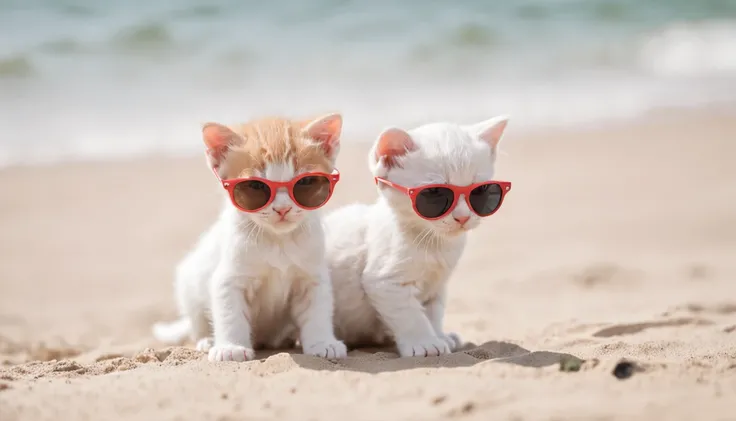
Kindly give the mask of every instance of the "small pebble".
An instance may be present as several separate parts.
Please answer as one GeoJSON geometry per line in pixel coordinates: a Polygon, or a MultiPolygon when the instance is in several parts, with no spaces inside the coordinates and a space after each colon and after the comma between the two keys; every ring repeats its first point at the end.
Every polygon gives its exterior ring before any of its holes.
{"type": "Polygon", "coordinates": [[[436,396],[436,397],[431,400],[433,401],[431,401],[433,405],[438,405],[446,401],[447,397],[443,395],[439,395],[441,396],[436,396]]]}
{"type": "Polygon", "coordinates": [[[559,367],[560,371],[567,372],[575,372],[579,371],[584,361],[580,359],[573,356],[565,356],[561,358],[559,367]]]}
{"type": "Polygon", "coordinates": [[[467,414],[468,413],[472,412],[475,408],[475,404],[472,402],[466,402],[460,409],[461,413],[467,414]]]}
{"type": "Polygon", "coordinates": [[[612,373],[616,378],[621,379],[626,379],[632,376],[636,368],[635,364],[631,362],[625,361],[620,361],[615,367],[612,373]]]}

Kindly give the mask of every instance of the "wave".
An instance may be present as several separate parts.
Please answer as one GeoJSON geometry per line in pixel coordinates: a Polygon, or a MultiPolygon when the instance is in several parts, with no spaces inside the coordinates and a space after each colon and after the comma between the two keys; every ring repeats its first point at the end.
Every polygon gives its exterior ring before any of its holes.
{"type": "Polygon", "coordinates": [[[733,75],[736,71],[736,21],[716,21],[688,23],[681,22],[672,24],[657,32],[646,37],[639,53],[640,62],[644,68],[659,76],[708,76],[733,75]]]}
{"type": "Polygon", "coordinates": [[[35,75],[35,70],[31,59],[24,55],[14,55],[0,59],[0,78],[7,78],[11,79],[24,78],[29,78],[35,75]]]}
{"type": "Polygon", "coordinates": [[[113,35],[110,41],[111,46],[118,48],[123,51],[137,51],[154,49],[161,50],[173,48],[177,45],[172,35],[166,24],[155,22],[145,23],[122,29],[113,35]]]}
{"type": "MultiPolygon", "coordinates": [[[[556,74],[588,68],[627,71],[635,64],[635,70],[647,72],[655,76],[705,76],[732,75],[736,69],[736,21],[723,20],[702,22],[679,22],[626,39],[614,39],[594,45],[577,45],[559,46],[551,51],[543,45],[518,46],[493,27],[470,23],[436,31],[431,35],[377,52],[374,46],[365,45],[361,51],[354,51],[342,56],[347,46],[338,42],[332,50],[323,50],[324,59],[343,61],[348,71],[364,69],[374,65],[380,74],[381,69],[395,72],[420,70],[424,73],[437,71],[444,76],[447,71],[469,71],[470,67],[487,67],[493,72],[511,68],[514,73],[521,72],[533,77],[541,73],[556,74]],[[369,57],[383,53],[393,54],[393,59],[387,63],[379,63],[369,57]]],[[[152,22],[119,28],[105,40],[81,40],[66,36],[42,42],[31,50],[0,58],[0,76],[32,76],[34,72],[33,59],[27,54],[33,51],[58,55],[96,54],[103,55],[153,52],[175,58],[191,58],[202,54],[220,66],[251,66],[255,64],[254,57],[258,56],[261,68],[266,69],[282,60],[282,55],[291,56],[308,66],[310,58],[298,57],[308,52],[290,46],[280,53],[278,45],[271,47],[254,43],[222,42],[218,45],[205,40],[178,37],[166,23],[152,22]]]]}

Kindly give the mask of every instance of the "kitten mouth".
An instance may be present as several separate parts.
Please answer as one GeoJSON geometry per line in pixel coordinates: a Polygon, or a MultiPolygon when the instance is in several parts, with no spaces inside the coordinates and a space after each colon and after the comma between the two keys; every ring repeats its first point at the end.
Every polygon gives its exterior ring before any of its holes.
{"type": "Polygon", "coordinates": [[[272,224],[278,226],[286,226],[296,223],[293,219],[285,217],[281,217],[277,219],[272,221],[272,224]]]}
{"type": "Polygon", "coordinates": [[[267,223],[271,228],[273,230],[280,233],[289,232],[294,229],[297,225],[295,222],[289,219],[277,219],[275,220],[271,220],[267,223]]]}
{"type": "Polygon", "coordinates": [[[454,228],[449,230],[449,234],[452,235],[457,235],[468,232],[470,229],[469,227],[463,226],[458,226],[454,228]]]}

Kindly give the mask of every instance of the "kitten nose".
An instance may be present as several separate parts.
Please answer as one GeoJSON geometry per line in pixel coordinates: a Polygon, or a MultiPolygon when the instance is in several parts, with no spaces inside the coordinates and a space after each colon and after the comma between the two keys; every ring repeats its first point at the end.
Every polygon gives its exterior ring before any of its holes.
{"type": "Polygon", "coordinates": [[[470,216],[463,216],[459,217],[453,216],[454,220],[458,222],[461,226],[465,224],[470,218],[470,216]]]}
{"type": "Polygon", "coordinates": [[[290,206],[284,206],[280,207],[274,207],[273,210],[277,213],[282,217],[283,217],[293,208],[290,206]]]}

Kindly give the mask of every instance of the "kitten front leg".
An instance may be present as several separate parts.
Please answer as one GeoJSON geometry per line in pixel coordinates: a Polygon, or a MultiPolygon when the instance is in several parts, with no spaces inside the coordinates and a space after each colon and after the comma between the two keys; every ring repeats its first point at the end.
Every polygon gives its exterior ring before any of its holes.
{"type": "Polygon", "coordinates": [[[326,358],[343,358],[347,356],[347,349],[343,342],[335,338],[333,320],[334,307],[331,283],[326,266],[312,279],[303,280],[295,289],[291,304],[292,317],[300,330],[300,339],[304,354],[319,356],[326,358]]]}
{"type": "Polygon", "coordinates": [[[421,304],[416,296],[416,287],[409,285],[403,285],[394,281],[373,279],[364,281],[365,290],[372,304],[385,324],[393,334],[399,353],[401,357],[422,356],[438,356],[451,352],[449,345],[443,338],[437,335],[421,304]]]}
{"type": "Polygon", "coordinates": [[[438,294],[427,302],[425,307],[427,316],[429,319],[436,334],[445,341],[453,352],[461,347],[462,342],[459,336],[455,333],[445,333],[443,327],[446,297],[446,286],[443,285],[438,294]]]}
{"type": "Polygon", "coordinates": [[[213,276],[210,287],[212,324],[214,333],[214,343],[209,347],[208,356],[209,361],[245,361],[254,359],[255,354],[252,345],[249,309],[244,296],[244,289],[242,285],[243,277],[218,268],[213,276]]]}

